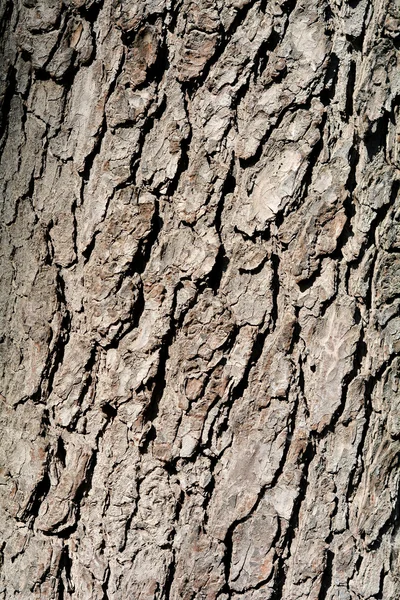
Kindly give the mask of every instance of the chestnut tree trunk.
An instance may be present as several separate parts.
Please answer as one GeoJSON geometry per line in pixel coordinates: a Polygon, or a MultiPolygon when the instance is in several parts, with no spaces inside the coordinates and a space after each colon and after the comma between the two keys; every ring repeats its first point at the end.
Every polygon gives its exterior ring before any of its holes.
{"type": "Polygon", "coordinates": [[[400,68],[400,7],[396,0],[3,0],[1,5],[0,144],[1,227],[0,598],[30,600],[396,600],[400,597],[399,468],[400,438],[399,352],[400,348],[400,68]]]}

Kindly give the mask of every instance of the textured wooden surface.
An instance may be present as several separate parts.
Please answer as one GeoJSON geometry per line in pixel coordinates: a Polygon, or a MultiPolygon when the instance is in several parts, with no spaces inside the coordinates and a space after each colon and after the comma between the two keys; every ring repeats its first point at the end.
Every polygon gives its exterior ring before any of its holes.
{"type": "Polygon", "coordinates": [[[399,467],[400,433],[399,367],[400,333],[400,170],[400,7],[386,0],[253,0],[118,0],[19,0],[2,2],[2,33],[0,177],[2,200],[0,470],[0,599],[54,600],[399,600],[399,467]]]}

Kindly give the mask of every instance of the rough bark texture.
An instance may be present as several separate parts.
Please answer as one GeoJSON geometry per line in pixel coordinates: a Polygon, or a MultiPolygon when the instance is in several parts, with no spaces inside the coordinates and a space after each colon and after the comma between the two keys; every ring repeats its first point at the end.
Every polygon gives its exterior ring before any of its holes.
{"type": "Polygon", "coordinates": [[[1,138],[0,182],[2,195],[1,344],[1,571],[0,598],[98,600],[334,600],[399,598],[399,493],[400,403],[398,386],[400,338],[400,260],[399,144],[400,136],[400,7],[385,0],[180,0],[5,0],[2,5],[1,138]]]}

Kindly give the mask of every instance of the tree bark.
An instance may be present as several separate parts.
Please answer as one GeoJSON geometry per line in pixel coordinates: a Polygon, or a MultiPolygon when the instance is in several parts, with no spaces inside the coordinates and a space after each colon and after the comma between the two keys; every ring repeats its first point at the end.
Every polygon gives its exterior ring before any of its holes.
{"type": "Polygon", "coordinates": [[[388,0],[179,0],[4,0],[2,7],[2,40],[0,178],[2,192],[0,526],[2,532],[0,598],[98,600],[343,600],[400,598],[399,568],[400,334],[400,170],[400,8],[388,0]]]}

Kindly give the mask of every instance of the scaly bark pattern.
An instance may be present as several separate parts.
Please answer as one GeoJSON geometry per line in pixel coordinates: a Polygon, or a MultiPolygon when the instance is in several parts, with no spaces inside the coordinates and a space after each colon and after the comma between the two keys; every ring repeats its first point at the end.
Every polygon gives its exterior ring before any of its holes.
{"type": "Polygon", "coordinates": [[[2,196],[1,343],[1,558],[0,599],[81,600],[341,600],[399,598],[399,464],[400,438],[399,372],[400,328],[400,175],[400,8],[393,0],[53,0],[4,0],[1,7],[2,27],[0,178],[2,196]]]}

